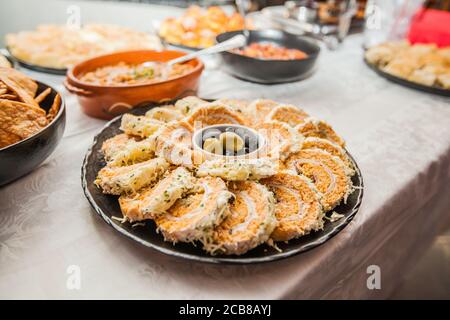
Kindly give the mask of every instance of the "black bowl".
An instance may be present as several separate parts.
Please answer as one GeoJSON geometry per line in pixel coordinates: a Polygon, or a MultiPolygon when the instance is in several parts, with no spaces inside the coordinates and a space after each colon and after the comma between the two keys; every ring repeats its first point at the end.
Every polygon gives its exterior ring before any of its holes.
{"type": "MultiPolygon", "coordinates": [[[[16,143],[0,149],[0,186],[9,183],[30,172],[40,164],[53,152],[63,135],[65,127],[66,118],[65,109],[65,105],[63,97],[61,95],[61,104],[60,109],[53,121],[38,133],[16,143]]],[[[37,81],[38,85],[38,94],[50,87],[52,90],[51,92],[40,105],[43,108],[48,112],[53,102],[54,98],[58,92],[49,86],[43,83],[37,81]]]]}
{"type": "MultiPolygon", "coordinates": [[[[311,75],[316,61],[320,51],[320,47],[316,44],[315,40],[301,36],[291,34],[283,31],[270,29],[266,30],[260,30],[250,31],[250,36],[249,43],[262,42],[271,42],[283,47],[302,50],[309,55],[306,59],[286,60],[267,60],[252,58],[227,51],[221,53],[222,60],[224,61],[223,68],[229,73],[241,79],[259,83],[268,84],[291,82],[298,81],[306,78],[311,75]]],[[[218,35],[216,39],[218,43],[222,42],[238,34],[242,34],[242,31],[233,31],[218,35]]]]}

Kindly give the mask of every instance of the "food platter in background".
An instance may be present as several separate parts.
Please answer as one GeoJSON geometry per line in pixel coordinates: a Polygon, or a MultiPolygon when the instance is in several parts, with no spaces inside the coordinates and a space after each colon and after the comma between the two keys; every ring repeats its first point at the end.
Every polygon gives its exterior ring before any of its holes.
{"type": "Polygon", "coordinates": [[[411,45],[406,42],[389,42],[367,49],[364,58],[364,62],[379,75],[391,81],[410,88],[426,92],[444,96],[450,96],[450,47],[438,49],[434,44],[423,44],[411,45]]]}
{"type": "Polygon", "coordinates": [[[421,84],[416,82],[410,81],[400,77],[391,74],[384,71],[378,67],[370,63],[364,58],[364,62],[374,71],[379,75],[393,82],[413,89],[430,93],[438,95],[450,97],[450,90],[435,86],[429,86],[421,84]]]}
{"type": "Polygon", "coordinates": [[[244,19],[237,13],[228,14],[222,8],[214,6],[205,9],[194,5],[190,7],[179,18],[170,17],[161,22],[159,26],[159,35],[167,44],[187,50],[197,50],[209,47],[215,44],[215,40],[216,36],[224,32],[240,30],[244,28],[244,19]]]}
{"type": "Polygon", "coordinates": [[[12,58],[18,62],[23,67],[37,71],[54,74],[64,75],[69,67],[86,59],[96,56],[117,51],[147,49],[160,50],[162,46],[157,36],[151,35],[147,33],[135,31],[121,26],[97,24],[87,24],[78,29],[62,25],[41,25],[32,31],[23,31],[6,35],[5,42],[8,50],[12,58]]]}
{"type": "Polygon", "coordinates": [[[9,49],[8,47],[7,49],[9,54],[11,58],[9,59],[13,59],[18,65],[27,69],[39,72],[56,75],[65,75],[67,71],[67,68],[56,68],[41,66],[36,64],[30,63],[29,63],[14,56],[9,49]]]}

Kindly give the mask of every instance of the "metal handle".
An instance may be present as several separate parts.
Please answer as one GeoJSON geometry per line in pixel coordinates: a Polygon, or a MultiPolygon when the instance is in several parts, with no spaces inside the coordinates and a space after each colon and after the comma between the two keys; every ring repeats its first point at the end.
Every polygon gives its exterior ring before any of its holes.
{"type": "Polygon", "coordinates": [[[246,5],[248,5],[248,3],[244,0],[236,0],[235,2],[238,9],[239,13],[244,20],[244,24],[243,33],[246,38],[247,42],[250,37],[250,33],[247,26],[246,9],[246,5]]]}
{"type": "Polygon", "coordinates": [[[226,51],[240,47],[241,47],[246,45],[246,38],[243,34],[239,34],[223,42],[217,44],[211,47],[195,52],[191,53],[169,61],[166,63],[170,66],[179,63],[191,60],[200,56],[226,51]]]}

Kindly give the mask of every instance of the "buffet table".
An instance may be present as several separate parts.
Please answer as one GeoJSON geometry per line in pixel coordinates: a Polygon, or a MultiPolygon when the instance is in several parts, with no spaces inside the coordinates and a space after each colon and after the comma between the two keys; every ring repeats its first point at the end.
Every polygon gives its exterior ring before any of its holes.
{"type": "MultiPolygon", "coordinates": [[[[61,77],[22,70],[36,79],[49,83],[65,94],[67,110],[67,122],[65,136],[56,150],[39,168],[28,175],[0,189],[0,298],[32,298],[193,299],[360,298],[387,298],[438,233],[450,224],[450,99],[416,91],[394,84],[378,76],[364,64],[362,57],[362,35],[353,35],[335,52],[323,50],[316,73],[305,81],[289,84],[266,86],[240,81],[224,73],[215,59],[209,59],[201,81],[199,96],[207,98],[268,98],[302,106],[308,113],[330,122],[347,141],[347,148],[359,164],[365,183],[363,203],[354,220],[341,232],[323,245],[308,252],[280,261],[255,265],[214,265],[192,262],[167,256],[133,242],[117,233],[93,212],[83,194],[80,178],[80,168],[86,151],[105,122],[85,116],[81,111],[75,98],[64,90],[61,77]],[[369,290],[366,284],[370,265],[379,265],[381,272],[381,290],[369,290]],[[79,267],[81,283],[79,290],[66,286],[74,265],[79,267]]],[[[85,2],[79,1],[83,19],[141,27],[150,25],[151,19],[177,14],[177,9],[167,7],[105,2],[85,2]]],[[[56,1],[9,1],[2,1],[0,13],[1,30],[16,31],[18,27],[5,27],[19,11],[22,2],[28,3],[28,12],[36,12],[35,20],[27,20],[22,29],[44,21],[52,15],[65,14],[65,8],[74,2],[56,1]],[[5,7],[12,9],[6,16],[5,7]]]]}

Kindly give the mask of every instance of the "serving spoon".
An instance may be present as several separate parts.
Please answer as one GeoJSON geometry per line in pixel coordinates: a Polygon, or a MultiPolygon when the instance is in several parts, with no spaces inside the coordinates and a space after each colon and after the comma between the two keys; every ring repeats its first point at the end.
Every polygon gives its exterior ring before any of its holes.
{"type": "Polygon", "coordinates": [[[166,62],[156,62],[152,61],[141,63],[144,67],[153,65],[156,63],[165,65],[167,70],[171,71],[170,70],[171,67],[176,64],[192,60],[192,59],[211,54],[218,53],[242,47],[246,45],[247,41],[245,35],[239,34],[223,42],[217,44],[211,47],[207,48],[170,60],[166,62]]]}

